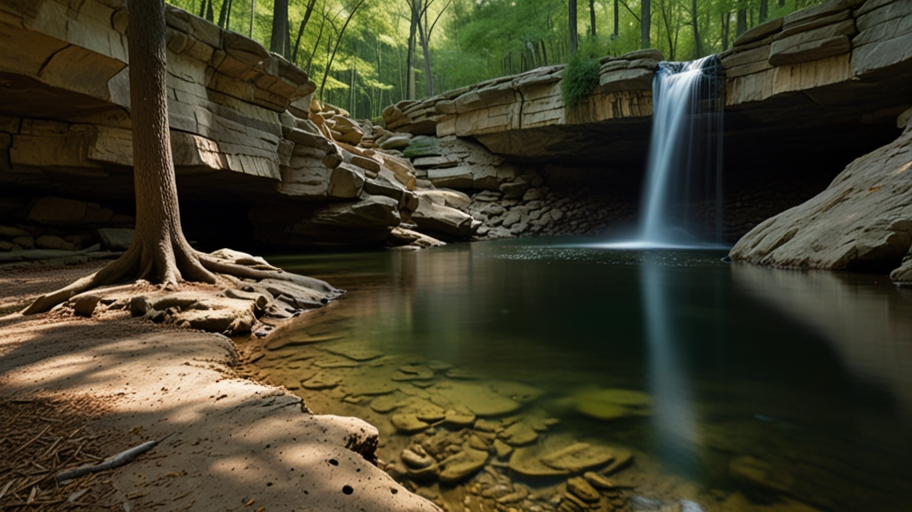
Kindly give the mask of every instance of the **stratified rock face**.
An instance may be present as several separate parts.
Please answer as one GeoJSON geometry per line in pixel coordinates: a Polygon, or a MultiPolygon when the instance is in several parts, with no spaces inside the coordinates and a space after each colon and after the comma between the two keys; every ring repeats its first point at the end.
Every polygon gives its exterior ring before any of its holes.
{"type": "Polygon", "coordinates": [[[745,235],[731,250],[731,259],[782,267],[851,270],[895,270],[891,275],[895,282],[912,283],[912,150],[912,122],[901,137],[891,144],[858,159],[837,176],[827,189],[809,201],[767,220],[745,235]]]}
{"type": "MultiPolygon", "coordinates": [[[[418,208],[414,170],[408,161],[380,152],[371,123],[352,120],[344,110],[311,100],[316,86],[304,72],[249,38],[222,29],[185,11],[169,6],[166,11],[168,59],[167,92],[172,151],[182,202],[197,200],[240,204],[250,215],[255,239],[275,244],[328,243],[345,245],[381,242],[418,208]]],[[[84,0],[75,5],[65,0],[37,0],[26,2],[0,2],[0,79],[4,87],[0,110],[0,181],[10,190],[12,186],[40,196],[52,188],[55,196],[68,194],[94,199],[133,198],[132,149],[126,19],[123,0],[84,0]]],[[[64,197],[46,197],[24,214],[16,213],[15,222],[62,227],[87,224],[97,227],[124,225],[110,209],[64,197]]],[[[26,210],[19,203],[3,210],[26,210]]]]}
{"type": "MultiPolygon", "coordinates": [[[[579,156],[589,144],[605,145],[606,141],[593,141],[578,132],[553,130],[557,126],[594,124],[605,121],[637,120],[646,126],[651,115],[652,75],[663,55],[658,51],[652,49],[632,52],[617,58],[605,57],[601,62],[599,85],[575,107],[566,109],[561,98],[560,83],[565,65],[542,67],[519,75],[496,78],[419,101],[402,101],[383,110],[384,121],[390,130],[418,135],[473,137],[494,153],[518,159],[530,160],[543,155],[579,156]]],[[[622,146],[621,139],[606,142],[622,146]]]]}

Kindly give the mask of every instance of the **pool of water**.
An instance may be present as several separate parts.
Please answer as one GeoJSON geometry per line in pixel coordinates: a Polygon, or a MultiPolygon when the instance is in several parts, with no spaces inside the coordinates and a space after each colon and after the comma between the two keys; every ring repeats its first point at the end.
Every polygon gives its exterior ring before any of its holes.
{"type": "Polygon", "coordinates": [[[597,240],[559,238],[460,244],[415,252],[397,251],[274,257],[269,261],[287,270],[321,278],[349,292],[321,311],[309,313],[269,341],[255,365],[263,378],[299,393],[314,412],[362,416],[381,431],[380,455],[393,475],[452,510],[578,510],[582,506],[609,510],[912,511],[912,290],[896,288],[883,276],[777,270],[722,262],[725,250],[619,250],[602,247],[597,240]],[[400,457],[404,448],[425,447],[440,475],[413,470],[400,457]],[[588,481],[602,494],[597,500],[575,499],[588,481]],[[616,487],[606,490],[605,477],[616,487]]]}

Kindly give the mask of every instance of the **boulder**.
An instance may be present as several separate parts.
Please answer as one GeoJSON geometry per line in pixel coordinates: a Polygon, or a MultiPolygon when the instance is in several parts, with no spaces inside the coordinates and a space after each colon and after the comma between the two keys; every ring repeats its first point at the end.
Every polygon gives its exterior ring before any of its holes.
{"type": "Polygon", "coordinates": [[[456,483],[466,478],[482,468],[487,461],[488,452],[469,447],[464,445],[462,451],[455,454],[440,462],[442,469],[439,480],[443,483],[451,484],[456,483]]]}
{"type": "MultiPolygon", "coordinates": [[[[908,185],[912,168],[912,129],[908,128],[897,140],[852,162],[835,178],[827,189],[808,201],[761,223],[739,240],[729,253],[733,260],[781,267],[844,270],[874,270],[886,272],[900,267],[912,246],[912,188],[908,185]]],[[[909,283],[907,271],[898,270],[892,277],[896,282],[909,283]]]]}
{"type": "Polygon", "coordinates": [[[101,239],[104,247],[110,251],[122,251],[127,250],[132,242],[134,235],[134,230],[125,228],[100,228],[95,231],[101,239]]]}
{"type": "Polygon", "coordinates": [[[77,249],[75,245],[57,236],[49,235],[44,235],[35,240],[35,245],[40,248],[68,251],[73,251],[77,249]]]}
{"type": "Polygon", "coordinates": [[[463,212],[450,207],[434,203],[426,198],[419,198],[419,206],[412,215],[411,220],[418,226],[419,230],[448,235],[460,238],[466,238],[472,235],[480,224],[469,215],[463,212]]]}

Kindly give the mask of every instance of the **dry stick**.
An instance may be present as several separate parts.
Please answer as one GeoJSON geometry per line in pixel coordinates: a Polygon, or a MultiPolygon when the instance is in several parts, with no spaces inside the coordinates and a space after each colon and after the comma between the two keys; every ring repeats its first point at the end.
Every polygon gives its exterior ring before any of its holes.
{"type": "Polygon", "coordinates": [[[48,431],[52,427],[49,425],[43,429],[42,432],[22,446],[21,446],[10,454],[11,457],[29,446],[36,441],[48,431]]]}
{"type": "Polygon", "coordinates": [[[140,455],[150,450],[172,434],[168,434],[164,438],[147,442],[127,450],[116,455],[95,466],[83,467],[62,473],[57,475],[56,480],[58,483],[78,478],[85,475],[115,468],[125,464],[131,461],[140,455]]]}

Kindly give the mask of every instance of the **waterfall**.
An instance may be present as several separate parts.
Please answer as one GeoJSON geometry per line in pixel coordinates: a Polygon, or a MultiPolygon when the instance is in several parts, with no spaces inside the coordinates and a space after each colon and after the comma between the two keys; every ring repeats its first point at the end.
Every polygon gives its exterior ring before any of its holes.
{"type": "Polygon", "coordinates": [[[639,230],[633,240],[615,246],[640,247],[677,247],[719,245],[722,241],[722,141],[725,86],[721,61],[715,55],[689,62],[661,62],[653,80],[653,123],[639,230]]]}

